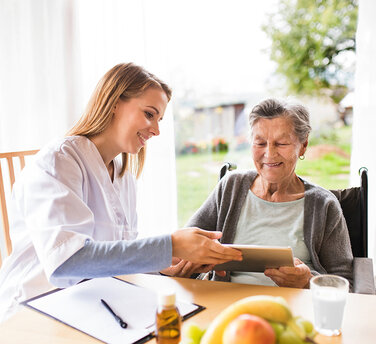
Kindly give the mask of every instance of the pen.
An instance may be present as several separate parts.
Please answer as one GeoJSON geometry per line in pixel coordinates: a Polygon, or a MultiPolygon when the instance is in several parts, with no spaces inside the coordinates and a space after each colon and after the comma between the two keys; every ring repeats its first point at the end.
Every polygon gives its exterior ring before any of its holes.
{"type": "Polygon", "coordinates": [[[119,323],[122,328],[127,328],[128,324],[121,319],[111,308],[102,298],[101,301],[101,302],[106,308],[114,317],[119,323]]]}

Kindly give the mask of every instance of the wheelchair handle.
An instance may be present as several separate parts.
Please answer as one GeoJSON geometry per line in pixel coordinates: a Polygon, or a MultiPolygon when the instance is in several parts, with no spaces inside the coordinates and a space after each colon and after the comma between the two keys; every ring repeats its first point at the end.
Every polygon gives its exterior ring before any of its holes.
{"type": "Polygon", "coordinates": [[[237,169],[237,165],[233,163],[227,162],[225,162],[222,166],[220,170],[219,180],[223,178],[223,176],[228,172],[226,171],[231,171],[237,169]]]}

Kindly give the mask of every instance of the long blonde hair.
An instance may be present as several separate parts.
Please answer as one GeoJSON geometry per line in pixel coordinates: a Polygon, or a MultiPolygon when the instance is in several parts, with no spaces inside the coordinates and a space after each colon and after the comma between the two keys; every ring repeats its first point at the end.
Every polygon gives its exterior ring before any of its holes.
{"type": "MultiPolygon", "coordinates": [[[[122,63],[115,66],[106,73],[98,83],[93,93],[85,111],[79,120],[68,132],[67,136],[79,135],[84,136],[89,138],[98,135],[106,129],[110,123],[113,115],[113,110],[119,99],[126,100],[139,96],[149,88],[154,87],[162,89],[165,93],[169,101],[170,100],[172,91],[166,84],[140,66],[130,63],[122,63]]],[[[121,177],[127,170],[139,177],[142,171],[144,164],[146,151],[145,146],[136,154],[122,153],[122,167],[120,173],[121,177]]]]}

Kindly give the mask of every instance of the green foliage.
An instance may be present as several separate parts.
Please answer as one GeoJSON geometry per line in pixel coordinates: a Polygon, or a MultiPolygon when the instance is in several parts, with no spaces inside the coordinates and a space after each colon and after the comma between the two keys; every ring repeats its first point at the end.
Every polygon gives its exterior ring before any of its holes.
{"type": "Polygon", "coordinates": [[[348,82],[353,78],[353,70],[346,70],[346,65],[349,52],[355,52],[355,40],[357,20],[358,0],[281,0],[277,11],[270,15],[268,23],[262,27],[272,42],[270,53],[271,59],[277,63],[277,73],[285,77],[288,87],[288,91],[298,94],[317,95],[329,95],[336,104],[346,95],[348,82]]]}
{"type": "Polygon", "coordinates": [[[215,152],[227,152],[229,148],[228,142],[223,138],[216,138],[212,140],[212,151],[215,152]]]}

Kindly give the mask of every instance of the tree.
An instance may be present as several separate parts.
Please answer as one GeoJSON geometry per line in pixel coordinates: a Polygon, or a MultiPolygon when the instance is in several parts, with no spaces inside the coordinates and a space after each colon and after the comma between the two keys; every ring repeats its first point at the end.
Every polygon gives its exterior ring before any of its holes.
{"type": "Polygon", "coordinates": [[[263,25],[263,29],[272,41],[270,52],[271,59],[277,63],[277,72],[285,77],[290,92],[297,94],[320,95],[324,94],[330,96],[337,105],[346,94],[353,78],[355,61],[355,40],[357,20],[358,0],[280,0],[277,12],[270,14],[268,25],[263,25]]]}

